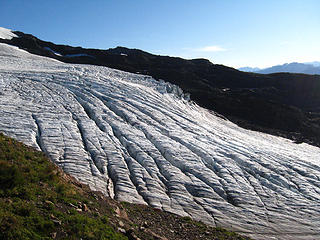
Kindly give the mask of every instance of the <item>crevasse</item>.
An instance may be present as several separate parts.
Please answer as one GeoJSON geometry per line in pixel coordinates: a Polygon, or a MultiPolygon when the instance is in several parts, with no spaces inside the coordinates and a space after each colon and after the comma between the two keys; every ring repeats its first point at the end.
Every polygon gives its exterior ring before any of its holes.
{"type": "Polygon", "coordinates": [[[119,200],[145,204],[181,215],[186,215],[213,225],[226,227],[246,234],[258,239],[313,239],[320,235],[320,149],[306,144],[296,144],[286,139],[243,129],[190,102],[189,97],[176,86],[141,75],[132,74],[103,67],[67,64],[54,60],[29,54],[16,48],[0,43],[0,131],[40,150],[45,151],[52,160],[67,172],[91,187],[119,200]]]}

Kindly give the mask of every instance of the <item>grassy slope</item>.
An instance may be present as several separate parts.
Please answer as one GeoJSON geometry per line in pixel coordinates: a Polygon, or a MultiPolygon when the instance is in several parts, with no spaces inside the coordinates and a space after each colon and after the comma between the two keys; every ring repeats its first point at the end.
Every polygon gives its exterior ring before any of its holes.
{"type": "Polygon", "coordinates": [[[249,239],[220,228],[213,228],[192,220],[187,217],[180,217],[145,206],[117,202],[104,196],[98,192],[93,192],[85,185],[81,184],[54,165],[44,154],[10,138],[6,137],[0,133],[0,239],[123,239],[240,239],[249,239]]]}

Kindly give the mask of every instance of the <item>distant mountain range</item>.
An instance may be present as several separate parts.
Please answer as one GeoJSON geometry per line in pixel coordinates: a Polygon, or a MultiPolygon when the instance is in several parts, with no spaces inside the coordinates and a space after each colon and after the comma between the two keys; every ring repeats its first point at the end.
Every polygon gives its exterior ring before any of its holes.
{"type": "Polygon", "coordinates": [[[265,68],[263,69],[255,67],[242,67],[238,69],[238,70],[246,72],[252,72],[266,74],[281,72],[297,73],[312,74],[320,74],[320,62],[315,61],[313,62],[300,63],[294,62],[290,63],[286,63],[282,65],[276,65],[269,68],[265,68]]]}

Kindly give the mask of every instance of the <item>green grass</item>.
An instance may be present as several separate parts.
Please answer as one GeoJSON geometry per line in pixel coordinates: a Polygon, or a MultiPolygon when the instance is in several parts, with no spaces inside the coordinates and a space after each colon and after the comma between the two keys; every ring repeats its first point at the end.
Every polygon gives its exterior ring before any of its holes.
{"type": "Polygon", "coordinates": [[[89,204],[91,208],[98,206],[93,197],[82,195],[77,188],[62,178],[62,172],[52,163],[47,158],[43,153],[39,152],[1,134],[0,135],[0,239],[51,239],[54,237],[62,239],[128,239],[125,236],[115,231],[113,227],[109,224],[107,216],[89,212],[79,212],[69,206],[70,204],[76,205],[80,202],[89,204]]]}

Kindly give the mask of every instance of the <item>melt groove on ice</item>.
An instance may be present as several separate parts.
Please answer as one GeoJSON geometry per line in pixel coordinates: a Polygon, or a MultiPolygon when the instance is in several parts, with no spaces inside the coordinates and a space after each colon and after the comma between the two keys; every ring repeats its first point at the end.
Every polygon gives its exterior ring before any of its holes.
{"type": "Polygon", "coordinates": [[[104,67],[84,65],[67,64],[47,58],[36,56],[5,44],[0,44],[0,131],[23,142],[47,153],[52,160],[67,172],[91,187],[119,200],[145,204],[184,216],[189,216],[213,225],[227,227],[252,236],[258,239],[312,239],[316,236],[320,236],[320,149],[306,144],[295,144],[285,139],[243,129],[188,101],[188,97],[176,86],[155,80],[147,76],[132,74],[104,67]]]}

